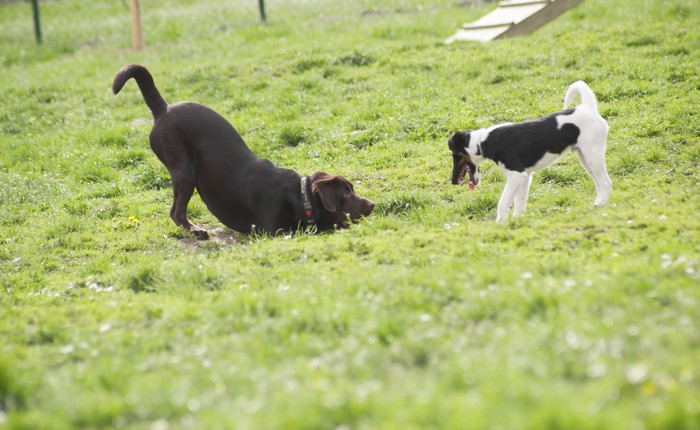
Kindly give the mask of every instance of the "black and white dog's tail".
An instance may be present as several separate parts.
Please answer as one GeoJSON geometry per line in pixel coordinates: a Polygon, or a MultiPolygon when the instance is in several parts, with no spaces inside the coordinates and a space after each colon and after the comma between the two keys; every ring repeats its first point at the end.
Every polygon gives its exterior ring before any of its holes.
{"type": "Polygon", "coordinates": [[[569,86],[565,96],[564,105],[565,110],[573,101],[577,94],[581,96],[582,105],[589,107],[596,111],[597,111],[597,100],[595,95],[588,85],[582,81],[577,81],[569,86]]]}

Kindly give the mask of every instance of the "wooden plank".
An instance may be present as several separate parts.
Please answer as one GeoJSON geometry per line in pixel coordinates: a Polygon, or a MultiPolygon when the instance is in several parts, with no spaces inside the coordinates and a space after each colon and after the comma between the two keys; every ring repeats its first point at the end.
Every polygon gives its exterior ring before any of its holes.
{"type": "Polygon", "coordinates": [[[471,41],[486,42],[494,39],[508,29],[508,27],[493,27],[489,28],[485,28],[472,30],[459,29],[457,33],[450,38],[446,40],[446,43],[451,43],[458,40],[466,40],[471,41]]]}
{"type": "Polygon", "coordinates": [[[480,24],[476,23],[468,24],[464,24],[462,28],[466,30],[486,29],[502,27],[505,29],[509,28],[515,24],[515,23],[511,21],[509,22],[498,23],[488,24],[480,24]]]}
{"type": "Polygon", "coordinates": [[[527,5],[520,7],[499,8],[471,24],[466,24],[464,28],[468,26],[474,26],[478,27],[504,25],[506,23],[513,23],[517,24],[532,15],[536,12],[545,7],[545,4],[537,4],[533,5],[527,5]]]}
{"type": "Polygon", "coordinates": [[[445,42],[449,43],[458,40],[487,41],[500,38],[524,35],[536,30],[569,9],[581,3],[584,0],[510,0],[501,2],[498,8],[475,22],[466,24],[452,37],[445,42]]]}
{"type": "Polygon", "coordinates": [[[514,7],[537,4],[543,4],[545,5],[552,2],[552,0],[512,0],[508,1],[503,1],[499,3],[499,8],[514,7]]]}
{"type": "Polygon", "coordinates": [[[497,37],[498,38],[514,37],[528,34],[540,28],[560,15],[570,9],[580,4],[584,0],[557,0],[549,3],[547,7],[528,17],[519,22],[516,26],[511,27],[497,37]]]}

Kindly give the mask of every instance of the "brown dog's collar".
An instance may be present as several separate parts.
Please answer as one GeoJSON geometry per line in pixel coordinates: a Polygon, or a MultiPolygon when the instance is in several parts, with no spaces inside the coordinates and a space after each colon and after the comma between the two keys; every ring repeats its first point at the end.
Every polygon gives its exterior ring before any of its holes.
{"type": "Polygon", "coordinates": [[[305,176],[301,178],[300,186],[301,184],[301,195],[302,207],[303,211],[302,220],[305,226],[310,226],[316,224],[316,216],[313,203],[313,199],[310,187],[309,176],[305,176]]]}

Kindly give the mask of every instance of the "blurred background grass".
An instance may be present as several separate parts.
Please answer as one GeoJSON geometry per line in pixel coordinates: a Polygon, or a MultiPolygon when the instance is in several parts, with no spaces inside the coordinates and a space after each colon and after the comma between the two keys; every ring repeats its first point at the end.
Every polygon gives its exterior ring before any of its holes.
{"type": "MultiPolygon", "coordinates": [[[[119,49],[131,47],[131,20],[128,0],[101,0],[88,2],[72,0],[40,1],[40,18],[44,49],[35,52],[32,10],[30,1],[2,0],[0,5],[0,62],[6,66],[36,59],[45,59],[87,48],[119,49]]],[[[381,20],[387,23],[383,36],[391,39],[393,32],[399,31],[402,23],[413,23],[416,14],[437,13],[481,6],[491,1],[475,0],[433,0],[429,2],[422,0],[384,0],[380,2],[369,0],[342,1],[328,0],[265,0],[264,5],[269,31],[281,27],[293,26],[296,33],[332,32],[341,28],[362,31],[362,21],[381,20]]],[[[237,0],[222,2],[206,2],[199,0],[154,0],[141,2],[141,16],[145,42],[149,46],[178,43],[188,39],[206,39],[260,25],[262,21],[258,2],[254,0],[237,0]]],[[[448,34],[452,29],[442,29],[448,34]]]]}

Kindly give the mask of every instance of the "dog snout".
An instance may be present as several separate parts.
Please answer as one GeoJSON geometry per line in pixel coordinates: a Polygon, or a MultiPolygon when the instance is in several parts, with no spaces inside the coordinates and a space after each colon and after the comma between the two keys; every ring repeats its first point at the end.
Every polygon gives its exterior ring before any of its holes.
{"type": "Polygon", "coordinates": [[[366,199],[365,202],[365,209],[363,214],[364,216],[368,216],[372,213],[375,206],[375,203],[370,200],[366,199]]]}

